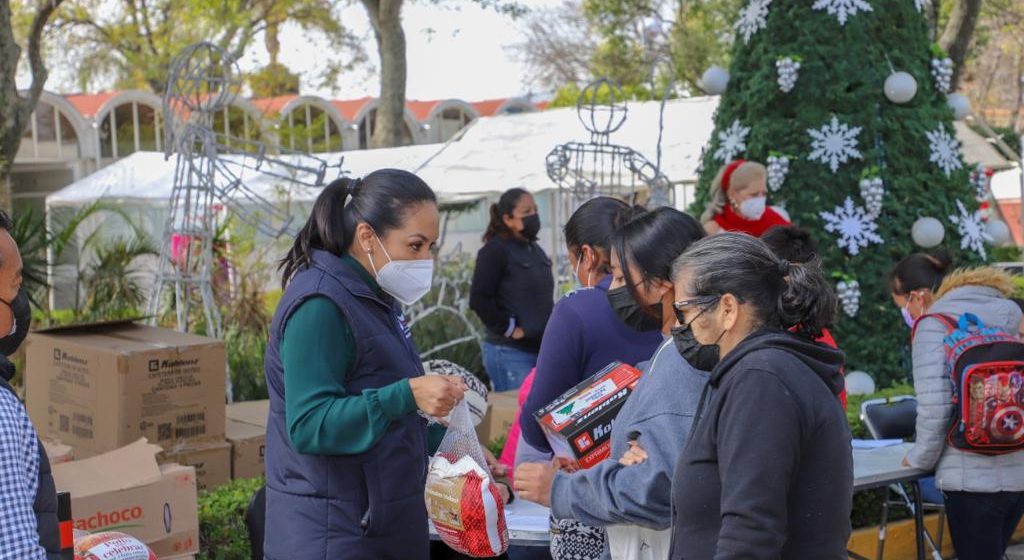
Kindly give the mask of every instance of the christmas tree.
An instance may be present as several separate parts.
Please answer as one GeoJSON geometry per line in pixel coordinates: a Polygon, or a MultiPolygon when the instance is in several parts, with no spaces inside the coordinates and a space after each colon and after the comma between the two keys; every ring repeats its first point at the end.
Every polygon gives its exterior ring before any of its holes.
{"type": "Polygon", "coordinates": [[[786,208],[794,223],[811,231],[819,245],[825,273],[834,277],[842,305],[835,338],[847,353],[847,370],[867,370],[881,387],[908,374],[904,350],[910,335],[889,295],[887,275],[894,262],[922,248],[912,242],[911,229],[919,218],[936,218],[945,228],[942,246],[952,254],[957,265],[973,265],[985,258],[987,234],[968,168],[961,159],[948,97],[950,62],[930,44],[922,0],[749,0],[735,25],[737,36],[728,82],[715,118],[715,130],[704,155],[698,190],[701,210],[716,171],[735,157],[759,161],[769,166],[770,203],[786,208]]]}

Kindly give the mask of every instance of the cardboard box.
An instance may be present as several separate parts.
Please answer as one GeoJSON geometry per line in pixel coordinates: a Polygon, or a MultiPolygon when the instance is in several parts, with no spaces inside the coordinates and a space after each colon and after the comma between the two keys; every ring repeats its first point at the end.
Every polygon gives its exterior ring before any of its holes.
{"type": "Polygon", "coordinates": [[[491,392],[488,396],[488,409],[482,421],[477,427],[477,432],[480,442],[485,446],[497,439],[507,435],[519,409],[518,400],[518,390],[503,392],[491,392]]]}
{"type": "Polygon", "coordinates": [[[175,331],[122,322],[44,330],[29,334],[26,347],[26,394],[28,411],[42,437],[54,437],[74,448],[78,456],[84,457],[117,449],[142,437],[165,447],[184,441],[217,438],[223,439],[226,356],[224,342],[175,331]]]}
{"type": "Polygon", "coordinates": [[[226,418],[265,428],[268,420],[269,406],[269,400],[261,400],[257,401],[251,401],[239,402],[226,405],[226,418]]]}
{"type": "Polygon", "coordinates": [[[264,475],[264,461],[266,428],[228,418],[227,423],[227,438],[231,445],[231,479],[255,478],[264,475]]]}
{"type": "Polygon", "coordinates": [[[130,534],[145,543],[160,558],[198,553],[199,540],[195,468],[173,464],[158,466],[155,456],[162,448],[141,440],[114,451],[88,459],[55,465],[52,469],[58,491],[67,491],[71,493],[74,524],[76,528],[91,532],[114,530],[130,534]]]}
{"type": "Polygon", "coordinates": [[[45,450],[51,466],[62,463],[69,462],[74,460],[74,452],[72,447],[55,440],[49,439],[40,439],[45,450]]]}
{"type": "Polygon", "coordinates": [[[181,465],[194,467],[198,491],[202,492],[214,489],[231,480],[231,470],[232,448],[231,444],[223,440],[215,440],[207,442],[197,442],[181,444],[171,449],[165,450],[158,455],[158,463],[163,464],[176,463],[181,465]]]}
{"type": "Polygon", "coordinates": [[[574,460],[585,470],[607,458],[610,453],[610,436],[612,424],[619,410],[626,401],[642,375],[640,371],[630,366],[615,362],[571,389],[535,414],[556,456],[574,460]]]}

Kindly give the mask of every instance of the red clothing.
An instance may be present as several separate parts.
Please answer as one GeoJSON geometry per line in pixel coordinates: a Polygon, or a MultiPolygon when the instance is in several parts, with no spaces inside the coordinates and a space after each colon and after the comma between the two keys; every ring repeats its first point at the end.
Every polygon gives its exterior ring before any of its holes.
{"type": "Polygon", "coordinates": [[[713,217],[714,221],[725,231],[746,233],[753,236],[759,237],[772,227],[778,225],[789,225],[791,223],[770,207],[766,208],[760,219],[756,220],[750,220],[735,212],[730,204],[726,204],[722,213],[713,217]]]}
{"type": "Polygon", "coordinates": [[[514,416],[514,420],[507,435],[506,444],[498,461],[507,466],[510,470],[514,468],[515,457],[521,430],[519,421],[523,406],[529,394],[535,376],[536,368],[533,368],[525,379],[520,388],[518,395],[518,402],[519,408],[514,416]]]}
{"type": "MultiPolygon", "coordinates": [[[[831,334],[827,329],[823,329],[821,337],[815,341],[826,345],[830,347],[838,349],[837,345],[831,334]]],[[[845,387],[839,396],[844,410],[845,411],[847,407],[847,395],[845,387]]]]}

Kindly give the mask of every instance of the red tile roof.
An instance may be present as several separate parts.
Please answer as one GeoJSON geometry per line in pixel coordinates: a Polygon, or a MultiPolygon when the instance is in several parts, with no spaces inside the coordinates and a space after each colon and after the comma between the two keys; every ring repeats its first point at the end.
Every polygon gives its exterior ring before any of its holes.
{"type": "Polygon", "coordinates": [[[334,100],[330,102],[341,114],[348,121],[353,122],[366,105],[373,101],[374,98],[368,96],[362,98],[351,100],[334,100]]]}
{"type": "Polygon", "coordinates": [[[501,99],[495,99],[473,102],[471,104],[481,116],[493,116],[497,111],[508,99],[506,97],[501,99]]]}
{"type": "Polygon", "coordinates": [[[442,100],[430,100],[426,101],[416,100],[407,100],[406,105],[408,108],[418,120],[423,121],[427,119],[431,112],[436,107],[444,101],[442,100]]]}
{"type": "Polygon", "coordinates": [[[259,99],[252,99],[251,102],[266,116],[277,115],[289,103],[300,96],[297,95],[284,95],[271,98],[259,99]]]}
{"type": "Polygon", "coordinates": [[[121,92],[116,91],[91,94],[78,94],[66,95],[65,98],[80,114],[87,118],[94,118],[108,101],[117,96],[121,92]]]}

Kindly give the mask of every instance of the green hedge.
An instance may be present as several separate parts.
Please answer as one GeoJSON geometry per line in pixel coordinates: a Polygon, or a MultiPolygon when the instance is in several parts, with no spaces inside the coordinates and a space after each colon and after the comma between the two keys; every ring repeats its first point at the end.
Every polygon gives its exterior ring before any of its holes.
{"type": "Polygon", "coordinates": [[[212,491],[201,493],[199,501],[200,560],[249,560],[251,553],[244,517],[245,511],[253,495],[265,481],[261,478],[235,480],[212,491]]]}

